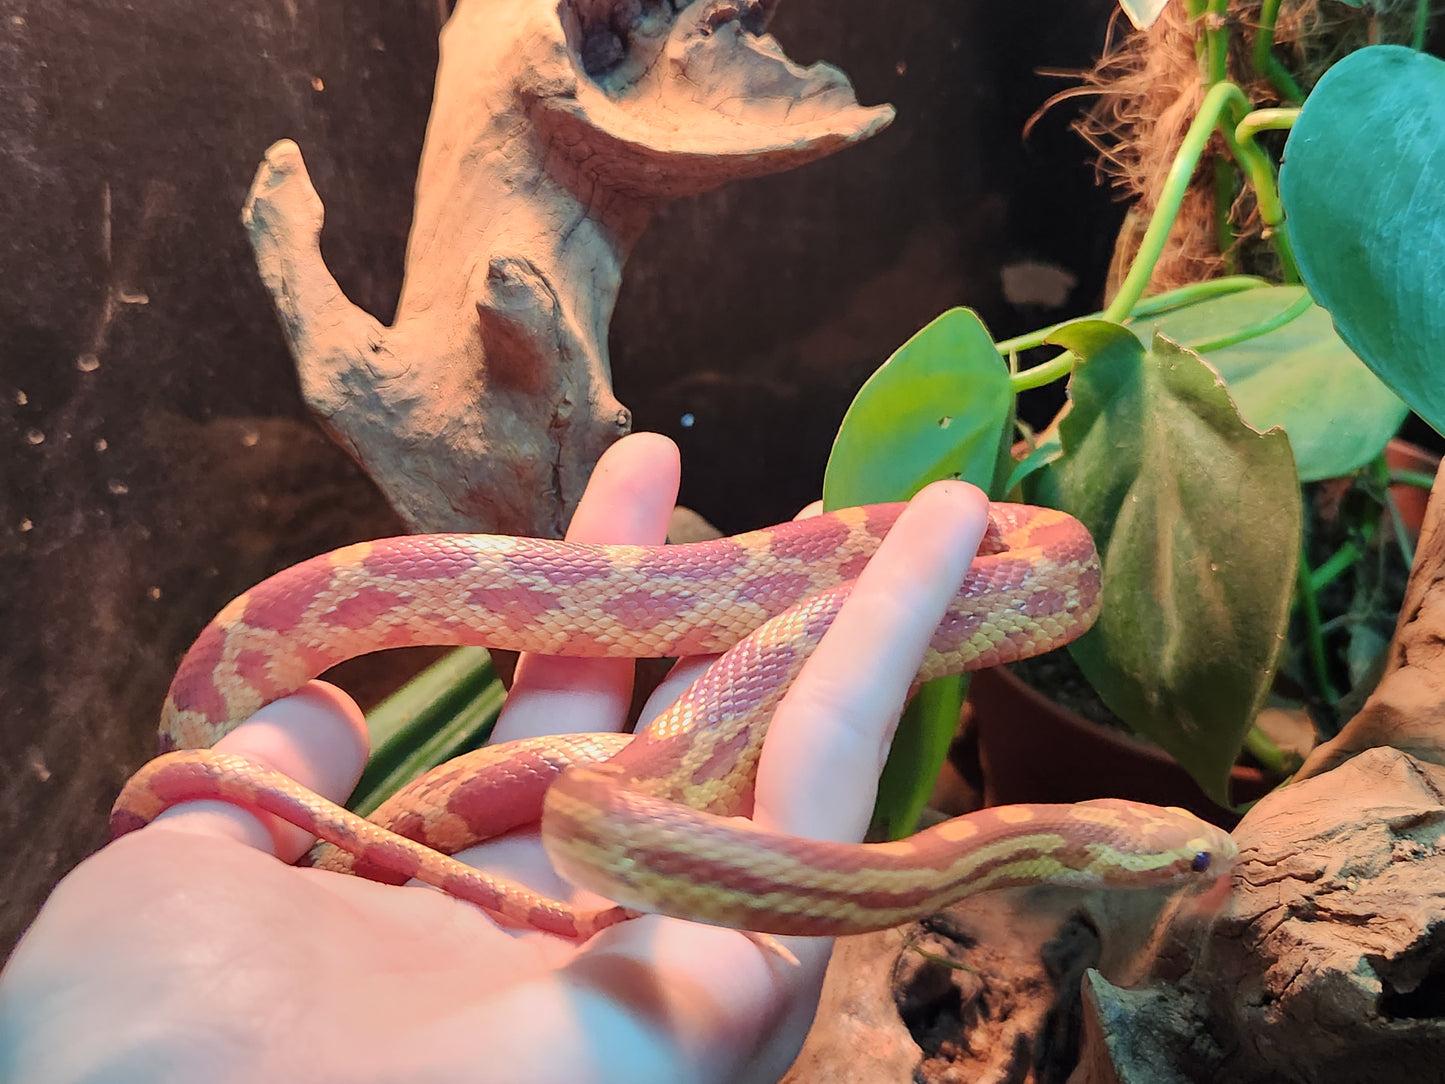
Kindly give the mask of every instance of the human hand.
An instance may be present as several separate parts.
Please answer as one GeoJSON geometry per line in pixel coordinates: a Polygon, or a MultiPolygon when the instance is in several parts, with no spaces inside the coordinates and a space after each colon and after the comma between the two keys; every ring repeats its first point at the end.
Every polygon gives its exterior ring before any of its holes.
{"type": "MultiPolygon", "coordinates": [[[[783,938],[799,962],[791,965],[739,932],[650,915],[609,929],[579,947],[544,934],[499,928],[482,911],[423,886],[396,887],[290,865],[311,842],[301,831],[221,802],[180,806],[89,858],[61,882],[0,976],[0,1080],[51,1081],[769,1081],[787,1070],[811,1021],[831,941],[783,938]]],[[[836,840],[861,840],[892,729],[923,648],[973,556],[987,513],[981,493],[957,482],[926,489],[901,518],[774,718],[759,771],[754,819],[777,831],[836,840]]],[[[366,758],[366,733],[359,711],[340,691],[320,682],[266,708],[223,740],[220,747],[268,764],[337,801],[350,792],[366,758]]],[[[523,659],[495,741],[553,732],[620,730],[630,694],[629,660],[523,659]]],[[[677,488],[677,450],[664,438],[641,434],[619,442],[600,462],[568,537],[588,541],[661,543],[677,488]]],[[[458,857],[562,899],[596,905],[552,873],[534,830],[464,850],[458,857]]],[[[659,709],[698,669],[685,663],[651,701],[659,709]]]]}

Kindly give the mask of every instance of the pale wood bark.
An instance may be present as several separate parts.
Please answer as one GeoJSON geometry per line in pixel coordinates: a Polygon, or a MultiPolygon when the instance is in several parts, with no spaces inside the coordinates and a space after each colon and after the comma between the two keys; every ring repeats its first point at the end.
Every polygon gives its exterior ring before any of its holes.
{"type": "Polygon", "coordinates": [[[323,207],[293,141],[269,149],[243,212],[261,275],[273,296],[299,371],[304,398],[328,432],[362,464],[409,526],[416,531],[464,530],[553,536],[561,534],[598,455],[630,427],[630,413],[613,395],[606,338],[626,256],[660,202],[708,190],[728,180],[793,168],[870,136],[892,120],[890,106],[860,107],[846,78],[828,65],[795,66],[763,30],[777,0],[703,0],[675,7],[669,0],[460,0],[443,31],[434,102],[416,187],[416,207],[396,319],[389,328],[348,302],[320,256],[323,207]]]}

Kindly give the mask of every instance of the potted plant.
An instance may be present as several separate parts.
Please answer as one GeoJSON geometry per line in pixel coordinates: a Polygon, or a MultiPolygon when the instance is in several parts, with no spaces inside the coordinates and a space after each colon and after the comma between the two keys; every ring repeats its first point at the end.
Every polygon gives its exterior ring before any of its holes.
{"type": "MultiPolygon", "coordinates": [[[[1389,447],[1412,407],[1437,430],[1443,420],[1428,373],[1426,343],[1442,341],[1438,325],[1391,339],[1442,285],[1419,270],[1433,221],[1419,218],[1445,203],[1410,197],[1411,171],[1396,170],[1394,188],[1370,189],[1373,170],[1361,170],[1348,191],[1334,163],[1370,125],[1369,147],[1379,156],[1425,153],[1361,104],[1427,100],[1438,61],[1406,48],[1366,48],[1300,108],[1261,108],[1228,74],[1229,28],[1222,20],[1199,20],[1203,95],[1114,294],[1103,312],[999,342],[968,309],[949,310],[904,344],[859,392],[838,434],[825,483],[825,506],[904,498],[938,476],[966,477],[994,496],[1046,504],[1076,514],[1095,535],[1103,562],[1103,613],[1096,628],[1068,649],[1094,694],[1133,731],[1173,757],[1198,787],[1179,801],[1226,815],[1233,803],[1256,797],[1295,765],[1256,724],[1267,699],[1287,692],[1331,736],[1366,692],[1395,615],[1379,574],[1390,560],[1401,591],[1411,540],[1389,483],[1428,484],[1432,471],[1390,464],[1389,447]],[[1229,171],[1213,175],[1223,216],[1246,195],[1261,225],[1253,262],[1274,268],[1273,277],[1218,273],[1146,297],[1204,153],[1215,139],[1226,148],[1229,171]],[[1374,291],[1357,286],[1378,255],[1335,228],[1331,207],[1342,201],[1368,208],[1399,277],[1374,291]],[[1069,381],[1067,406],[1037,433],[1023,431],[1023,456],[1013,456],[1020,396],[1060,379],[1069,381]],[[1277,158],[1262,136],[1298,125],[1279,185],[1277,158]],[[1231,772],[1246,749],[1258,767],[1243,792],[1230,792],[1231,772]],[[1023,365],[1019,355],[1047,344],[1063,349],[1040,364],[1023,365]],[[1359,102],[1337,90],[1348,73],[1359,102]]],[[[880,794],[879,822],[892,834],[910,832],[954,733],[963,690],[958,682],[925,690],[907,716],[880,794]]],[[[1267,19],[1250,54],[1276,100],[1298,94],[1271,55],[1267,19]]],[[[1092,779],[1062,799],[1083,798],[1123,784],[1092,779]]],[[[1157,774],[1128,796],[1161,800],[1157,774]]],[[[1033,737],[1032,768],[1057,750],[1033,737]]],[[[1109,740],[1111,758],[1136,749],[1124,736],[1109,740]]]]}
{"type": "MultiPolygon", "coordinates": [[[[1273,120],[1293,124],[1278,189],[1265,190],[1290,217],[1292,255],[1309,290],[1217,277],[1010,343],[996,343],[966,309],[945,314],[903,347],[856,399],[829,467],[833,501],[907,494],[915,475],[964,474],[998,495],[1048,501],[1082,516],[1101,542],[1105,573],[1104,638],[1101,690],[1183,711],[1144,717],[1200,783],[1198,798],[1242,799],[1224,789],[1231,763],[1250,738],[1257,706],[1282,673],[1299,687],[1320,674],[1332,680],[1352,662],[1367,689],[1376,632],[1351,609],[1374,594],[1383,557],[1410,564],[1399,482],[1423,483],[1421,464],[1389,462],[1390,438],[1409,407],[1439,430],[1444,383],[1430,371],[1445,334],[1445,176],[1428,166],[1445,155],[1445,63],[1404,48],[1376,47],[1356,52],[1317,85],[1301,111],[1273,120]],[[1072,405],[1014,456],[1007,454],[1015,404],[1032,371],[998,359],[1046,337],[1069,348],[1071,376],[1072,405]],[[1257,646],[1256,664],[1218,646],[1229,629],[1276,637],[1276,649],[1257,646]],[[1404,401],[1394,403],[1344,345],[1404,401]],[[1208,668],[1223,658],[1240,672],[1227,678],[1208,668]],[[1358,424],[1338,429],[1325,423],[1337,412],[1358,424]]],[[[1354,772],[1273,793],[1237,829],[1253,858],[1224,919],[1207,929],[1165,924],[1165,948],[1127,981],[1166,980],[1144,989],[1116,989],[1095,970],[1049,974],[1047,1027],[1033,1038],[1032,1061],[1089,1079],[1321,1079],[1352,1071],[1361,1079],[1396,1079],[1400,1017],[1436,992],[1431,967],[1432,867],[1404,862],[1396,829],[1438,818],[1438,790],[1410,794],[1411,768],[1383,779],[1384,767],[1411,761],[1404,754],[1376,757],[1354,772]],[[1389,934],[1359,938],[1360,920],[1389,934]]],[[[1378,697],[1299,774],[1319,774],[1369,745],[1394,744],[1439,765],[1439,717],[1399,693],[1402,651],[1397,632],[1393,699],[1378,697]]],[[[895,830],[923,801],[933,761],[944,755],[954,725],[945,691],[933,691],[896,747],[879,819],[895,830]]],[[[967,1007],[939,1053],[929,1071],[958,1073],[987,1035],[985,1002],[1011,1004],[997,989],[967,1007]]],[[[972,954],[968,929],[954,952],[942,928],[914,991],[954,990],[950,974],[996,956],[972,954]]],[[[1180,793],[1155,759],[1132,779],[1087,777],[1084,786],[1127,786],[1132,797],[1178,802],[1180,793]]],[[[1080,766],[1080,747],[1052,735],[1033,738],[1028,767],[1058,777],[1080,766]]],[[[1325,734],[1351,714],[1351,699],[1326,687],[1312,695],[1325,734]]],[[[1433,549],[1426,538],[1415,604],[1439,571],[1439,507],[1433,549]]],[[[1125,736],[1104,731],[1105,764],[1117,769],[1137,752],[1125,736]]],[[[1421,1038],[1406,1058],[1416,1076],[1439,1064],[1438,1044],[1421,1038]]],[[[1437,654],[1417,647],[1426,674],[1415,673],[1417,697],[1438,688],[1437,654]]],[[[1409,643],[1438,643],[1439,620],[1423,614],[1409,643]]]]}
{"type": "MultiPolygon", "coordinates": [[[[1160,204],[1130,276],[1103,314],[999,343],[967,309],[947,312],[903,346],[860,393],[838,436],[824,495],[833,505],[905,496],[932,478],[960,474],[995,493],[1054,503],[1083,517],[1102,545],[1108,616],[1094,644],[1080,647],[1081,666],[1128,711],[1141,702],[1152,711],[1140,726],[1192,771],[1206,793],[1227,801],[1226,774],[1249,738],[1257,710],[1281,669],[1308,676],[1333,629],[1309,608],[1352,571],[1364,572],[1390,506],[1383,454],[1410,407],[1439,427],[1427,347],[1442,342],[1441,253],[1424,247],[1445,212],[1445,190],[1419,204],[1368,190],[1371,178],[1331,168],[1330,136],[1379,129],[1381,145],[1365,152],[1395,163],[1394,180],[1421,174],[1411,160],[1440,150],[1405,138],[1384,118],[1358,114],[1377,105],[1400,118],[1400,101],[1444,101],[1439,61],[1391,50],[1364,50],[1316,90],[1301,112],[1267,120],[1296,126],[1278,190],[1272,163],[1255,161],[1249,180],[1291,214],[1290,255],[1308,286],[1223,275],[1145,298],[1149,260],[1168,231],[1169,202],[1160,204]],[[1385,265],[1405,271],[1378,290],[1369,291],[1369,225],[1352,234],[1337,227],[1341,199],[1389,221],[1404,203],[1418,218],[1403,232],[1421,243],[1385,265]],[[1012,455],[1018,397],[1043,381],[1071,381],[1071,406],[1012,455]],[[1352,475],[1340,539],[1330,542],[1304,534],[1320,517],[1306,511],[1305,489],[1352,475]],[[1411,349],[1375,350],[1370,335],[1406,323],[1418,330],[1411,349]],[[1027,368],[1016,355],[1044,341],[1057,343],[1067,354],[1027,368]],[[1329,272],[1339,268],[1344,293],[1335,292],[1329,272]],[[1374,492],[1374,510],[1356,498],[1374,492]]],[[[962,690],[951,683],[924,691],[913,731],[905,730],[891,772],[880,806],[890,830],[901,834],[926,798],[931,772],[953,736],[962,690]]],[[[1236,142],[1250,115],[1230,116],[1238,88],[1213,90],[1175,167],[1181,182],[1193,172],[1191,156],[1219,123],[1230,123],[1236,142]]],[[[458,676],[478,683],[478,704],[494,687],[479,668],[458,676]]]]}

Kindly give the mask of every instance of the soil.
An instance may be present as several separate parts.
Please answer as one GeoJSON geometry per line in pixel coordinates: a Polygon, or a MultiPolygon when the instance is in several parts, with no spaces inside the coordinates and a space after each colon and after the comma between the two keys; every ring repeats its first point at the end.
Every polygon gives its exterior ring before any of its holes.
{"type": "Polygon", "coordinates": [[[1096,724],[1114,729],[1131,732],[1127,724],[1104,704],[1082,671],[1067,650],[1059,650],[1008,665],[1008,669],[1032,687],[1047,693],[1049,697],[1067,709],[1096,724]]]}
{"type": "Polygon", "coordinates": [[[898,1011],[924,1056],[913,1078],[921,1084],[957,1084],[984,1080],[1004,1084],[1064,1084],[1076,1063],[1081,1024],[1080,980],[1087,969],[1100,963],[1099,933],[1082,912],[1065,920],[1051,939],[1033,951],[1019,951],[1020,940],[1010,934],[989,937],[986,924],[971,923],[968,906],[942,912],[921,923],[913,944],[899,955],[892,980],[898,1011]]]}

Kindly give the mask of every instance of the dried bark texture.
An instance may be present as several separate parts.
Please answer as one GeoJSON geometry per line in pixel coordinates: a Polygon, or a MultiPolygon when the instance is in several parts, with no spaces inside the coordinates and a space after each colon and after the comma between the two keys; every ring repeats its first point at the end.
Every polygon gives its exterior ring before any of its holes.
{"type": "Polygon", "coordinates": [[[284,140],[268,150],[243,213],[263,279],[273,295],[299,371],[305,399],[330,434],[361,463],[413,531],[467,530],[555,536],[561,533],[598,455],[630,427],[630,414],[612,393],[606,335],[627,254],[661,201],[706,191],[728,180],[793,168],[867,137],[892,120],[891,107],[859,107],[846,77],[829,66],[796,67],[762,31],[777,0],[700,0],[677,10],[666,0],[461,0],[443,31],[435,96],[416,187],[416,206],[396,320],[387,328],[346,300],[319,253],[323,210],[294,143],[284,140]]]}
{"type": "Polygon", "coordinates": [[[1165,897],[1156,892],[1080,892],[1045,888],[988,893],[968,898],[927,919],[900,929],[838,940],[812,1030],[783,1084],[909,1084],[949,1084],[963,1080],[976,1084],[1056,1084],[1069,1077],[1079,1045],[1081,977],[1093,967],[1121,982],[1132,981],[1152,955],[1165,897]]]}
{"type": "Polygon", "coordinates": [[[804,1045],[781,1084],[873,1084],[910,1081],[923,1054],[899,1016],[889,977],[904,942],[904,935],[897,929],[839,939],[835,945],[812,1028],[804,1045]]]}
{"type": "Polygon", "coordinates": [[[1152,971],[1160,984],[1146,991],[1120,991],[1094,975],[1089,983],[1090,1046],[1073,1084],[1169,1080],[1291,1082],[1439,1080],[1445,1059],[1445,770],[1389,748],[1362,753],[1328,774],[1283,788],[1260,802],[1235,830],[1243,852],[1231,899],[1204,943],[1175,938],[1152,971]],[[1172,1076],[1159,1073],[1160,1061],[1170,1064],[1172,1076]]]}
{"type": "Polygon", "coordinates": [[[1445,530],[1445,500],[1432,499],[1383,681],[1361,711],[1335,739],[1316,750],[1296,779],[1259,802],[1234,830],[1242,855],[1229,902],[1204,942],[1173,935],[1150,977],[1164,983],[1143,991],[1121,991],[1094,975],[1087,983],[1086,1049],[1074,1084],[1184,1080],[1359,1082],[1445,1079],[1445,709],[1445,530]]]}

